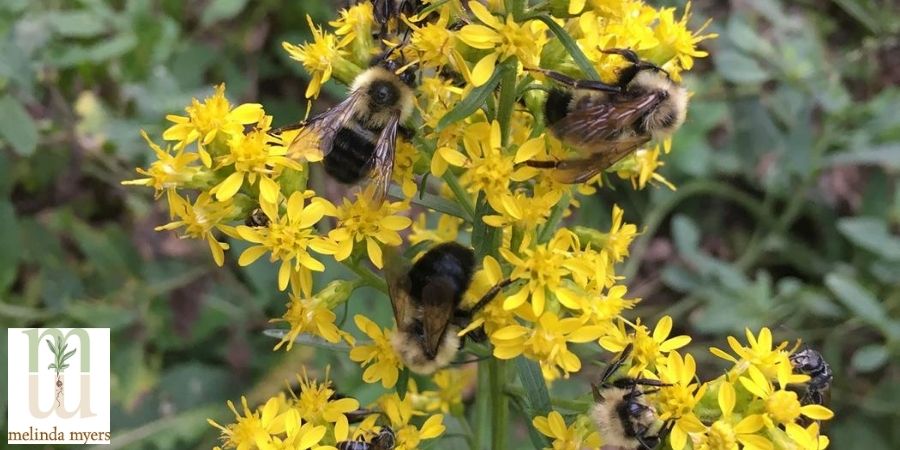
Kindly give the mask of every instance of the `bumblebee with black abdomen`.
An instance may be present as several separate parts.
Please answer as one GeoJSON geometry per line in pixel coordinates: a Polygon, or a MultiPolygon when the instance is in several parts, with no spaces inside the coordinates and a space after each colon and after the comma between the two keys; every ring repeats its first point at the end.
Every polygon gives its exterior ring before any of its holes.
{"type": "Polygon", "coordinates": [[[300,128],[300,133],[288,144],[287,157],[313,161],[322,159],[325,171],[333,178],[344,184],[355,184],[371,175],[371,183],[375,185],[373,202],[377,205],[385,199],[392,175],[398,130],[411,114],[414,107],[415,72],[408,70],[396,74],[401,65],[385,56],[357,77],[352,84],[348,98],[324,112],[300,124],[284,127],[280,131],[300,128]]]}
{"type": "Polygon", "coordinates": [[[391,428],[387,426],[382,426],[378,433],[368,442],[361,439],[350,441],[337,442],[337,450],[394,450],[396,443],[396,438],[395,434],[391,428]]]}
{"type": "Polygon", "coordinates": [[[604,52],[623,56],[631,64],[618,74],[618,80],[613,84],[587,80],[576,80],[557,72],[535,69],[563,85],[566,89],[555,88],[550,91],[544,108],[546,125],[558,139],[580,151],[583,155],[577,158],[555,161],[526,160],[526,165],[537,168],[555,169],[556,178],[562,183],[581,183],[587,181],[652,140],[663,140],[675,132],[685,121],[688,99],[687,89],[671,79],[666,71],[651,63],[640,60],[635,52],[625,49],[612,49],[604,52]]]}
{"type": "Polygon", "coordinates": [[[632,450],[650,450],[656,448],[664,439],[672,424],[660,420],[654,407],[648,403],[645,396],[669,385],[658,380],[639,378],[621,378],[610,382],[610,379],[629,357],[633,346],[629,344],[617,359],[610,363],[603,375],[599,384],[591,384],[595,403],[589,413],[604,441],[604,445],[632,450]],[[642,390],[639,386],[654,386],[655,390],[642,390]]]}
{"type": "Polygon", "coordinates": [[[833,380],[833,374],[831,368],[819,352],[808,347],[804,347],[789,356],[789,360],[795,373],[807,375],[811,378],[806,383],[800,399],[802,405],[813,404],[824,405],[827,393],[833,380]]]}
{"type": "Polygon", "coordinates": [[[450,364],[463,343],[457,333],[471,322],[473,315],[485,306],[505,287],[512,283],[508,278],[491,288],[470,310],[461,308],[462,299],[471,282],[475,265],[475,258],[473,250],[451,241],[432,248],[416,261],[409,270],[388,277],[388,286],[397,328],[391,339],[392,346],[405,365],[414,373],[429,374],[450,364]]]}

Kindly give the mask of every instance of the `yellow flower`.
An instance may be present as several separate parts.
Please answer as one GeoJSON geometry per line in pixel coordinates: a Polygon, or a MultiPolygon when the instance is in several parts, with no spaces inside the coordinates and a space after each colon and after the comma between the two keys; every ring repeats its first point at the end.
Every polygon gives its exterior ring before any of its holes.
{"type": "Polygon", "coordinates": [[[233,109],[224,94],[225,87],[224,83],[217,86],[213,95],[205,99],[202,104],[194,97],[191,106],[184,108],[189,116],[167,115],[166,119],[176,124],[164,131],[163,139],[171,141],[179,141],[175,149],[179,149],[199,139],[200,143],[199,152],[204,165],[211,167],[210,155],[206,151],[203,146],[210,144],[221,132],[228,136],[243,135],[244,125],[260,122],[264,114],[261,104],[243,104],[233,109]]]}
{"type": "Polygon", "coordinates": [[[335,35],[325,32],[320,28],[316,27],[311,18],[307,14],[307,21],[313,36],[313,42],[296,46],[287,42],[282,43],[283,48],[288,52],[291,58],[300,62],[312,77],[305,93],[306,98],[317,98],[321,90],[321,86],[330,79],[334,69],[334,64],[345,55],[336,39],[335,35]]]}
{"type": "Polygon", "coordinates": [[[677,351],[671,351],[664,363],[657,367],[660,382],[672,385],[660,389],[656,397],[660,420],[674,422],[669,439],[673,450],[682,450],[686,445],[689,433],[701,433],[707,429],[694,413],[695,407],[708,389],[708,385],[704,384],[699,386],[696,382],[696,364],[693,357],[689,354],[683,358],[677,351]]]}
{"type": "Polygon", "coordinates": [[[365,241],[367,254],[372,263],[379,268],[383,268],[383,256],[380,244],[398,246],[402,244],[402,239],[398,232],[407,228],[413,223],[408,217],[394,214],[408,209],[408,204],[404,202],[397,202],[391,203],[386,201],[377,207],[373,204],[372,197],[374,191],[371,184],[352,202],[345,198],[342,205],[336,208],[332,215],[338,219],[337,225],[328,235],[336,244],[334,255],[336,260],[342,261],[350,257],[356,243],[365,241]]]}
{"type": "Polygon", "coordinates": [[[690,70],[693,66],[693,58],[700,58],[708,56],[707,52],[696,49],[696,45],[702,41],[718,37],[715,33],[700,35],[710,24],[712,20],[709,20],[697,30],[693,32],[687,27],[690,16],[691,3],[688,2],[680,20],[675,21],[674,14],[675,8],[663,8],[658,13],[658,20],[653,32],[658,42],[657,46],[648,52],[646,58],[658,64],[664,64],[675,57],[679,66],[673,67],[676,76],[682,70],[690,70]]]}
{"type": "Polygon", "coordinates": [[[691,340],[690,336],[682,335],[669,338],[673,324],[672,318],[668,315],[661,318],[655,327],[651,336],[647,327],[641,324],[639,318],[631,327],[633,331],[629,333],[625,332],[624,323],[620,322],[619,327],[608,335],[599,340],[602,347],[612,352],[621,352],[629,344],[633,344],[632,356],[633,362],[628,374],[634,378],[647,369],[651,370],[666,362],[667,355],[671,357],[670,353],[687,345],[691,340]]]}
{"type": "Polygon", "coordinates": [[[216,196],[217,200],[222,201],[230,199],[239,191],[245,180],[252,185],[259,178],[259,193],[261,202],[276,203],[281,189],[278,184],[273,178],[275,168],[283,167],[303,171],[303,166],[297,162],[284,156],[287,150],[284,146],[276,144],[281,140],[269,134],[272,116],[264,116],[252,131],[246,134],[232,135],[228,143],[229,152],[221,157],[216,158],[217,164],[216,170],[230,166],[235,171],[209,191],[216,196]]]}
{"type": "Polygon", "coordinates": [[[523,304],[530,296],[533,315],[538,316],[545,310],[546,296],[548,291],[559,297],[577,297],[577,293],[565,287],[563,281],[578,265],[578,261],[571,258],[570,249],[570,242],[564,230],[560,230],[550,242],[529,248],[530,243],[528,239],[524,240],[518,255],[507,248],[501,248],[500,253],[506,261],[514,266],[510,278],[514,280],[527,280],[527,284],[523,286],[515,293],[507,297],[502,304],[506,310],[514,310],[523,304]]]}
{"type": "Polygon", "coordinates": [[[416,54],[416,58],[422,68],[434,68],[443,67],[451,61],[451,54],[455,54],[456,61],[462,61],[462,57],[455,51],[455,36],[453,31],[449,29],[450,11],[446,8],[441,10],[440,14],[436,20],[420,26],[408,21],[408,25],[412,31],[409,46],[416,54]]]}
{"type": "Polygon", "coordinates": [[[672,190],[676,190],[675,186],[664,177],[657,172],[658,168],[663,166],[665,162],[659,161],[660,147],[657,145],[651,150],[642,149],[635,152],[632,158],[626,158],[616,164],[615,169],[619,177],[623,179],[630,179],[634,189],[644,189],[649,182],[654,181],[666,186],[672,190]]]}
{"type": "Polygon", "coordinates": [[[431,229],[428,224],[428,218],[426,213],[420,213],[412,224],[411,232],[408,237],[409,244],[413,245],[426,241],[436,243],[440,243],[452,241],[456,241],[459,233],[460,224],[464,223],[462,219],[449,215],[441,214],[435,227],[431,229]]]}
{"type": "Polygon", "coordinates": [[[470,1],[468,5],[473,14],[485,25],[473,24],[464,26],[458,33],[459,39],[472,48],[492,51],[480,59],[471,71],[472,84],[477,87],[486,83],[493,73],[498,60],[503,61],[510,57],[517,57],[519,62],[529,67],[537,67],[542,49],[548,38],[543,34],[546,27],[538,21],[529,21],[522,24],[516,23],[510,15],[503,22],[493,16],[485,6],[475,1],[470,1]]]}
{"type": "Polygon", "coordinates": [[[505,327],[490,334],[491,342],[495,345],[493,355],[499,359],[511,359],[523,354],[527,357],[539,362],[545,379],[554,380],[560,376],[558,367],[566,378],[569,373],[581,370],[581,360],[566,347],[569,342],[576,343],[590,342],[599,338],[603,331],[601,327],[585,325],[579,318],[568,318],[560,319],[556,313],[549,311],[542,314],[531,329],[518,324],[505,327]]]}
{"type": "Polygon", "coordinates": [[[363,374],[363,380],[367,383],[374,383],[380,380],[383,387],[388,388],[394,387],[399,376],[399,370],[402,364],[394,351],[390,341],[391,332],[382,329],[368,318],[362,315],[357,315],[353,318],[357,328],[372,339],[370,343],[355,345],[351,350],[349,356],[351,360],[359,363],[366,368],[363,374]]]}
{"type": "Polygon", "coordinates": [[[482,220],[490,226],[501,228],[512,226],[523,226],[533,230],[546,222],[554,207],[560,200],[558,193],[552,192],[539,196],[530,196],[521,191],[507,192],[501,194],[499,201],[495,200],[492,204],[499,207],[497,211],[500,215],[485,215],[482,220]]]}
{"type": "Polygon", "coordinates": [[[429,400],[425,407],[427,411],[435,411],[439,410],[444,413],[448,413],[452,411],[458,412],[462,411],[463,391],[469,387],[474,379],[475,375],[474,371],[467,368],[459,369],[444,369],[437,372],[433,375],[433,380],[439,390],[435,391],[427,391],[423,394],[430,394],[429,400]]]}
{"type": "Polygon", "coordinates": [[[422,441],[436,438],[443,434],[446,428],[443,424],[443,414],[432,415],[419,427],[410,423],[413,416],[422,414],[412,409],[412,396],[408,396],[401,401],[397,393],[383,395],[378,402],[381,410],[388,418],[396,436],[395,450],[417,450],[422,441]]]}
{"type": "MultiPolygon", "coordinates": [[[[489,335],[499,329],[515,323],[514,311],[509,311],[504,308],[504,293],[500,292],[494,300],[490,302],[477,313],[469,325],[458,334],[463,335],[483,326],[485,333],[489,335]]],[[[484,257],[481,268],[474,276],[471,284],[465,295],[464,304],[469,308],[486,294],[488,290],[492,288],[506,278],[498,261],[493,257],[489,255],[484,257]]]]}
{"type": "Polygon", "coordinates": [[[286,311],[281,318],[269,320],[273,323],[284,322],[290,323],[291,329],[273,349],[277,350],[287,342],[286,350],[291,350],[294,341],[300,333],[304,333],[319,336],[332,343],[338,343],[343,337],[349,343],[353,343],[352,336],[338,328],[335,324],[336,316],[332,310],[336,305],[347,300],[350,295],[358,284],[341,280],[334,280],[312,298],[303,298],[298,286],[292,286],[292,290],[286,311]]]}
{"type": "Polygon", "coordinates": [[[294,400],[291,406],[304,420],[315,425],[322,425],[333,426],[334,436],[335,441],[344,439],[349,434],[349,422],[346,414],[360,408],[359,402],[355,399],[346,397],[342,398],[335,398],[335,392],[328,378],[328,370],[326,369],[325,381],[321,382],[309,378],[304,367],[302,375],[296,375],[299,383],[298,393],[291,392],[294,400]]]}
{"type": "Polygon", "coordinates": [[[374,10],[371,2],[360,2],[340,11],[340,17],[336,20],[328,23],[335,28],[335,34],[342,37],[341,41],[336,46],[340,48],[346,47],[347,45],[354,44],[354,56],[358,63],[368,64],[367,60],[371,54],[372,46],[372,26],[374,22],[374,10]]]}
{"type": "Polygon", "coordinates": [[[235,234],[233,227],[222,224],[234,216],[236,209],[231,202],[213,202],[210,196],[207,192],[200,193],[193,204],[172,191],[169,196],[169,201],[172,206],[170,213],[180,219],[155,228],[157,231],[178,229],[184,227],[183,234],[179,237],[186,238],[204,239],[208,243],[215,262],[219,266],[224,265],[224,250],[229,249],[229,243],[219,242],[213,234],[213,230],[220,230],[230,235],[235,234]]]}
{"type": "Polygon", "coordinates": [[[296,410],[288,410],[282,416],[285,426],[285,431],[286,435],[283,440],[281,437],[273,437],[272,448],[278,450],[304,450],[308,449],[319,450],[331,450],[335,447],[317,445],[325,435],[327,431],[327,427],[320,425],[317,426],[303,421],[296,410]]]}
{"type": "Polygon", "coordinates": [[[278,277],[279,289],[284,290],[291,278],[305,279],[304,271],[323,271],[325,266],[309,253],[310,249],[323,254],[331,254],[335,245],[316,235],[315,224],[330,210],[334,208],[327,200],[315,197],[306,205],[306,197],[313,196],[312,192],[294,192],[287,201],[286,214],[280,216],[277,205],[264,202],[260,205],[269,220],[268,228],[256,228],[245,226],[237,226],[237,232],[242,239],[257,244],[246,249],[239,258],[238,265],[243,266],[251,264],[267,252],[271,252],[270,262],[281,261],[278,277]]]}
{"type": "MultiPolygon", "coordinates": [[[[145,131],[141,130],[141,135],[156,154],[157,160],[151,163],[148,169],[137,168],[136,172],[149,178],[122,181],[122,185],[143,185],[155,188],[155,197],[159,198],[164,190],[171,192],[191,181],[200,171],[200,167],[190,165],[199,158],[197,153],[185,153],[183,147],[177,150],[175,154],[171,154],[171,147],[163,150],[151,140],[145,131]]],[[[173,206],[170,201],[170,208],[173,206]]]]}
{"type": "Polygon", "coordinates": [[[408,199],[413,197],[416,193],[418,188],[415,177],[415,165],[420,157],[420,152],[410,143],[404,140],[398,140],[395,153],[394,165],[392,175],[392,180],[400,186],[404,197],[408,199]]]}
{"type": "Polygon", "coordinates": [[[571,425],[567,426],[561,414],[556,411],[551,411],[546,417],[542,416],[535,417],[532,422],[533,426],[542,434],[553,439],[551,450],[568,450],[599,449],[601,446],[601,439],[598,433],[592,430],[590,425],[584,416],[579,416],[571,425]]]}
{"type": "Polygon", "coordinates": [[[234,414],[236,419],[235,423],[222,426],[211,419],[207,419],[209,424],[221,430],[221,438],[225,448],[235,448],[239,450],[262,449],[274,449],[272,441],[272,435],[284,432],[285,424],[282,416],[278,414],[283,405],[279,397],[269,399],[261,410],[250,410],[246,398],[242,396],[243,415],[239,414],[230,399],[227,404],[234,414]]]}
{"type": "Polygon", "coordinates": [[[773,450],[772,442],[757,433],[765,426],[761,415],[755,414],[740,418],[732,416],[736,400],[736,394],[734,386],[729,382],[723,379],[718,389],[717,398],[719,407],[722,412],[721,418],[713,423],[699,438],[698,450],[736,450],[738,442],[746,448],[765,450],[773,450]]]}
{"type": "MultiPolygon", "coordinates": [[[[786,389],[791,376],[791,368],[788,364],[779,367],[777,380],[780,388],[776,390],[772,384],[758,368],[751,366],[748,370],[749,377],[743,375],[739,380],[745,389],[765,402],[765,413],[762,417],[770,428],[776,425],[784,425],[790,435],[792,427],[803,428],[794,423],[802,416],[815,420],[827,420],[833,418],[833,412],[824,406],[815,404],[801,405],[797,393],[786,389]]],[[[798,435],[805,435],[805,431],[795,430],[798,435]]]]}
{"type": "Polygon", "coordinates": [[[588,323],[602,326],[606,331],[604,335],[616,332],[613,322],[620,317],[624,310],[633,308],[640,299],[626,299],[627,287],[622,285],[616,285],[598,296],[578,296],[574,298],[559,296],[560,302],[569,309],[580,312],[580,317],[588,323]]]}
{"type": "Polygon", "coordinates": [[[724,351],[714,347],[709,348],[712,354],[735,364],[734,372],[741,374],[750,366],[756,367],[770,380],[776,378],[780,366],[790,366],[787,352],[782,350],[787,346],[787,342],[781,342],[777,347],[773,348],[772,333],[768,328],[762,327],[757,338],[748,328],[745,332],[749,347],[745,347],[735,338],[730,335],[727,339],[731,349],[740,357],[740,361],[724,351]]]}

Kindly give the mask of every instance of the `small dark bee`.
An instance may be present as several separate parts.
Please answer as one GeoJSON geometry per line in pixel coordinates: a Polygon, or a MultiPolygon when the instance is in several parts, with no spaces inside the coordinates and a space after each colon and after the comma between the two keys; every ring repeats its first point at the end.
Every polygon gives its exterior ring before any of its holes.
{"type": "Polygon", "coordinates": [[[533,69],[564,85],[568,89],[552,88],[545,104],[545,120],[550,130],[558,139],[582,152],[584,157],[555,161],[529,160],[524,164],[536,168],[555,169],[555,176],[561,183],[582,183],[607,169],[651,140],[662,140],[674,133],[685,120],[688,98],[686,89],[670,79],[669,74],[656,65],[640,60],[635,52],[625,49],[611,49],[604,52],[621,55],[632,64],[620,72],[616,83],[612,85],[597,81],[573,79],[560,73],[541,69],[533,69]]]}
{"type": "Polygon", "coordinates": [[[387,426],[382,426],[379,432],[368,442],[364,441],[361,436],[359,440],[348,441],[344,441],[337,443],[337,450],[394,450],[396,439],[395,434],[391,428],[387,426]]]}
{"type": "Polygon", "coordinates": [[[397,329],[391,340],[393,347],[404,363],[411,371],[422,374],[430,374],[450,364],[464,342],[456,334],[471,323],[473,315],[489,303],[501,290],[513,282],[508,279],[502,281],[488,291],[471,309],[465,310],[460,307],[463,297],[471,282],[475,263],[474,251],[452,241],[432,248],[416,261],[412,268],[402,273],[388,276],[388,285],[397,329]]]}
{"type": "Polygon", "coordinates": [[[267,227],[270,221],[268,217],[261,208],[254,208],[245,220],[245,225],[251,227],[267,227]]]}
{"type": "Polygon", "coordinates": [[[614,381],[608,381],[628,358],[633,349],[630,343],[616,360],[610,363],[598,384],[591,384],[595,403],[590,412],[591,417],[603,437],[605,445],[632,450],[650,450],[655,448],[664,440],[672,425],[659,420],[655,408],[646,401],[644,395],[658,391],[660,387],[671,386],[658,380],[639,378],[621,378],[614,381]],[[657,389],[642,390],[638,386],[652,386],[657,389]]]}
{"type": "Polygon", "coordinates": [[[368,69],[356,77],[345,100],[324,112],[304,122],[278,129],[276,133],[298,128],[301,130],[288,146],[287,156],[297,159],[309,159],[310,151],[317,152],[323,159],[324,170],[332,177],[343,184],[356,184],[371,174],[371,182],[374,186],[374,204],[380,204],[386,196],[391,179],[398,131],[413,111],[416,79],[414,71],[406,70],[400,74],[395,73],[402,67],[399,62],[388,59],[390,52],[381,57],[368,69]]]}
{"type": "Polygon", "coordinates": [[[810,404],[817,404],[822,405],[826,400],[826,395],[833,380],[833,374],[830,367],[819,352],[808,347],[804,347],[790,355],[789,359],[795,373],[808,375],[810,379],[805,385],[803,392],[801,392],[801,404],[805,405],[810,404]]]}

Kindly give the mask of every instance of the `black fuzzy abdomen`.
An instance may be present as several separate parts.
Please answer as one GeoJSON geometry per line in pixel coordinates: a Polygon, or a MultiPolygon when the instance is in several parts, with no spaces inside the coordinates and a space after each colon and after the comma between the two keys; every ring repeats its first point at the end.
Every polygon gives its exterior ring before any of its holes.
{"type": "Polygon", "coordinates": [[[468,288],[470,284],[475,263],[474,252],[468,248],[453,242],[448,242],[437,246],[428,251],[414,264],[409,273],[410,283],[410,293],[413,298],[421,301],[423,288],[435,277],[444,277],[452,282],[454,293],[453,297],[456,307],[461,301],[463,295],[468,288]]]}
{"type": "Polygon", "coordinates": [[[568,112],[568,108],[573,96],[570,91],[558,89],[552,89],[548,95],[544,110],[546,123],[550,126],[565,117],[568,112]]]}
{"type": "Polygon", "coordinates": [[[333,142],[332,151],[325,156],[323,161],[325,172],[338,181],[345,184],[355,184],[368,175],[371,170],[370,164],[374,151],[375,145],[354,130],[344,127],[339,130],[333,142]]]}

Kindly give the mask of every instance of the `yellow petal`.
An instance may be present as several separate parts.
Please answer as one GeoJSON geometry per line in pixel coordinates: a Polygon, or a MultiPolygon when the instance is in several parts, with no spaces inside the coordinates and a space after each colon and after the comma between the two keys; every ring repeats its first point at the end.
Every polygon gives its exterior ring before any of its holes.
{"type": "Polygon", "coordinates": [[[273,203],[277,202],[280,189],[278,183],[277,183],[268,177],[262,176],[260,179],[260,186],[259,184],[261,200],[266,202],[273,203]]]}
{"type": "Polygon", "coordinates": [[[493,16],[486,6],[479,2],[475,1],[469,1],[468,4],[472,12],[481,22],[494,28],[498,28],[502,25],[499,20],[493,16]]]}
{"type": "Polygon", "coordinates": [[[264,115],[262,104],[252,103],[250,104],[243,104],[234,109],[228,114],[228,118],[233,120],[241,124],[257,123],[264,115]]]}
{"type": "Polygon", "coordinates": [[[521,145],[517,151],[514,162],[517,164],[531,159],[539,153],[543,151],[545,147],[543,138],[534,138],[536,139],[531,139],[521,145]]]}
{"type": "Polygon", "coordinates": [[[681,336],[677,336],[667,340],[660,345],[660,352],[669,352],[683,347],[690,343],[692,339],[690,336],[682,335],[681,336]]]}
{"type": "Polygon", "coordinates": [[[671,316],[666,315],[659,320],[654,330],[653,335],[653,340],[659,343],[663,342],[669,335],[671,331],[673,323],[671,316]]]}
{"type": "Polygon", "coordinates": [[[442,422],[443,420],[443,415],[438,414],[428,418],[419,431],[419,435],[420,439],[432,439],[438,437],[445,431],[445,427],[442,422]]]}
{"type": "Polygon", "coordinates": [[[231,199],[238,191],[242,185],[244,176],[243,172],[234,172],[218,185],[214,188],[217,201],[225,201],[231,199]]]}
{"type": "Polygon", "coordinates": [[[501,140],[501,133],[500,126],[499,122],[495,120],[491,123],[490,140],[490,146],[493,148],[500,148],[502,143],[501,140]]]}
{"type": "Polygon", "coordinates": [[[319,442],[324,436],[327,430],[325,426],[320,425],[307,430],[303,430],[302,433],[299,444],[299,449],[306,449],[311,447],[319,442]]]}
{"type": "Polygon", "coordinates": [[[725,417],[730,416],[734,408],[736,399],[736,393],[734,388],[731,383],[724,382],[719,386],[718,398],[718,402],[720,409],[725,417]]]}
{"type": "Polygon", "coordinates": [[[761,429],[765,426],[762,416],[758,414],[754,414],[744,418],[734,427],[734,431],[739,434],[747,434],[754,433],[761,429]]]}
{"type": "Polygon", "coordinates": [[[252,246],[243,251],[240,256],[238,262],[239,266],[246,266],[251,264],[268,251],[267,247],[261,246],[252,246]]]}
{"type": "Polygon", "coordinates": [[[380,269],[383,268],[383,257],[381,248],[375,240],[371,238],[366,238],[367,248],[367,253],[369,258],[376,267],[380,269]]]}
{"type": "Polygon", "coordinates": [[[481,86],[487,82],[493,74],[498,57],[498,53],[490,53],[480,60],[473,69],[472,74],[472,82],[475,87],[481,86]]]}
{"type": "Polygon", "coordinates": [[[468,161],[468,159],[465,155],[458,151],[449,147],[443,147],[437,150],[441,158],[447,163],[454,166],[460,167],[464,167],[468,161]]]}
{"type": "Polygon", "coordinates": [[[834,414],[831,410],[823,406],[814,404],[810,404],[802,407],[801,409],[801,413],[806,416],[812,419],[817,420],[828,420],[833,418],[834,414]]]}

